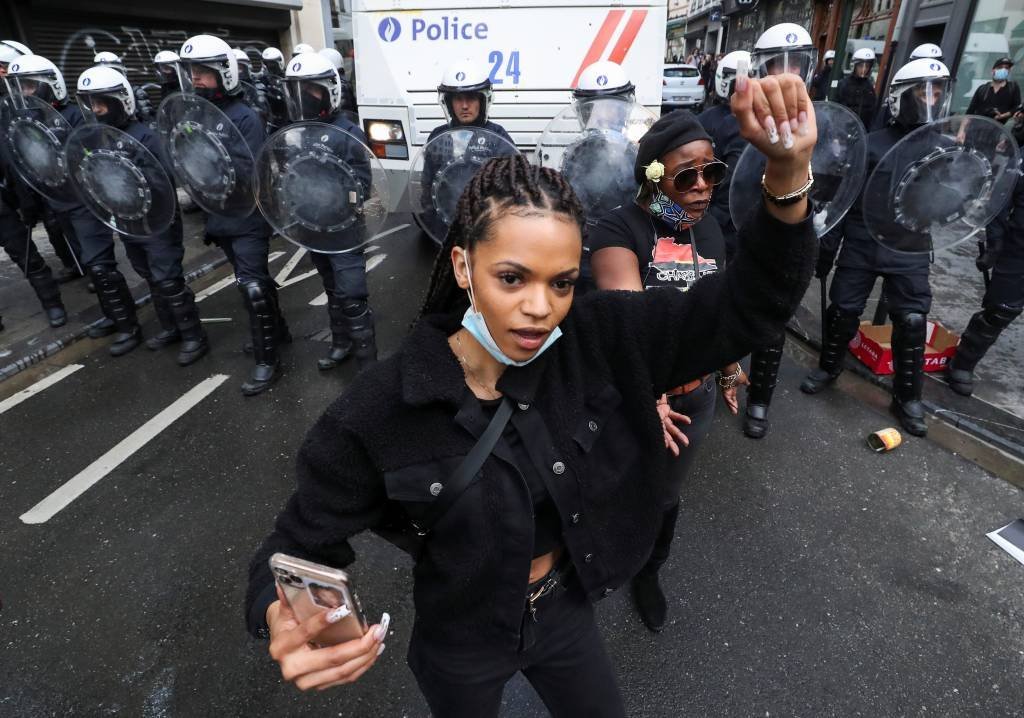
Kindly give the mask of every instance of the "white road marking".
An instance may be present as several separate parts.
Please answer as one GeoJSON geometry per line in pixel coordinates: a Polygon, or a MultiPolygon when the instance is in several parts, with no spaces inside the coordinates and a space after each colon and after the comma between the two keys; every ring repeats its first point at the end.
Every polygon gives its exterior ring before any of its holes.
{"type": "Polygon", "coordinates": [[[227,375],[217,374],[202,381],[144,424],[19,518],[26,524],[37,524],[46,522],[85,492],[204,399],[228,379],[227,375]]]}
{"type": "Polygon", "coordinates": [[[327,293],[323,292],[308,303],[311,306],[323,306],[327,304],[327,293]]]}
{"type": "MultiPolygon", "coordinates": [[[[235,275],[231,274],[223,279],[218,281],[195,295],[195,302],[199,303],[203,301],[207,298],[227,287],[235,283],[235,275]]],[[[279,251],[274,251],[268,257],[268,263],[276,260],[285,255],[285,252],[279,251]]]]}
{"type": "Polygon", "coordinates": [[[300,247],[292,256],[277,275],[275,281],[279,284],[284,284],[298,263],[308,251],[304,248],[300,247]]]}
{"type": "Polygon", "coordinates": [[[234,321],[229,317],[204,317],[199,320],[203,323],[226,323],[234,321]]]}
{"type": "Polygon", "coordinates": [[[71,364],[44,378],[25,389],[15,394],[0,402],[0,414],[6,412],[32,396],[44,390],[81,369],[83,369],[85,365],[77,364],[71,364]]]}
{"type": "Polygon", "coordinates": [[[317,270],[313,269],[295,277],[290,278],[283,282],[279,279],[276,281],[280,282],[280,288],[284,288],[302,281],[317,274],[317,270]]]}

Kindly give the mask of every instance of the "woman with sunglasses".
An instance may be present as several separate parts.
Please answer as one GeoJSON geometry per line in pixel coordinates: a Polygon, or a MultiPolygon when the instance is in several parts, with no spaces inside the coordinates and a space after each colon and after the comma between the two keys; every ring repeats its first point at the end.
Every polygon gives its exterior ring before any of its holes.
{"type": "Polygon", "coordinates": [[[436,718],[498,716],[506,681],[522,671],[555,717],[618,718],[626,713],[613,668],[603,646],[590,604],[628,581],[647,561],[665,504],[665,451],[652,395],[727,363],[776,333],[795,309],[811,278],[817,244],[808,216],[809,162],[816,135],[813,108],[798,78],[740,81],[732,106],[745,136],[766,154],[765,202],[754,208],[743,251],[726,273],[699,281],[691,292],[595,292],[575,302],[573,288],[581,269],[583,211],[572,189],[558,171],[532,166],[520,155],[492,159],[479,170],[462,195],[434,271],[421,317],[395,355],[362,372],[310,431],[299,454],[297,489],[251,565],[247,608],[250,632],[270,636],[270,651],[285,679],[303,690],[321,690],[360,679],[384,651],[385,625],[374,626],[363,638],[320,649],[309,643],[343,613],[321,613],[300,622],[277,593],[266,559],[276,551],[343,568],[356,559],[349,539],[367,529],[386,531],[411,520],[432,527],[413,559],[415,617],[407,660],[436,718]],[[452,479],[477,446],[483,454],[482,469],[460,488],[452,479]],[[439,504],[445,513],[429,517],[439,504]]]}
{"type": "MultiPolygon", "coordinates": [[[[590,232],[594,277],[598,288],[637,291],[658,287],[669,287],[686,292],[702,278],[724,269],[726,253],[722,232],[716,220],[702,221],[707,214],[714,186],[724,181],[729,167],[714,157],[711,139],[695,115],[682,109],[661,117],[640,141],[634,174],[641,187],[635,202],[618,208],[606,215],[590,232]]],[[[634,600],[643,621],[650,631],[660,631],[665,623],[668,605],[657,574],[668,558],[679,510],[678,494],[683,481],[693,463],[697,450],[711,429],[716,399],[716,378],[710,373],[692,377],[656,401],[663,420],[665,444],[676,458],[669,466],[671,489],[651,556],[632,582],[634,600]]],[[[747,382],[738,362],[719,369],[717,382],[731,411],[738,414],[737,385],[747,382]]]]}

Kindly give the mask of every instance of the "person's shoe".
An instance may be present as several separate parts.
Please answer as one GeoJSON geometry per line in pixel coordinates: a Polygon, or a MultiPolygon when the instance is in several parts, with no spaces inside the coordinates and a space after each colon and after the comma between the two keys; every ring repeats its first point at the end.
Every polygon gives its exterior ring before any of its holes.
{"type": "Polygon", "coordinates": [[[63,306],[52,306],[45,309],[48,318],[49,324],[52,328],[60,327],[66,324],[67,318],[66,311],[63,306]]]}
{"type": "Polygon", "coordinates": [[[770,424],[767,418],[768,412],[768,406],[760,404],[750,404],[748,403],[746,407],[743,425],[743,433],[748,437],[754,439],[760,439],[767,435],[770,427],[770,424]]]}
{"type": "Polygon", "coordinates": [[[276,382],[282,372],[279,364],[256,364],[253,370],[249,380],[241,385],[241,391],[244,396],[254,396],[263,392],[276,382]]]}
{"type": "Polygon", "coordinates": [[[141,343],[142,337],[141,329],[137,324],[128,332],[123,332],[116,334],[109,348],[109,353],[115,357],[120,357],[134,350],[141,343]]]}
{"type": "Polygon", "coordinates": [[[810,395],[816,394],[833,384],[838,377],[816,366],[804,379],[800,385],[800,390],[804,393],[810,395]]]}
{"type": "Polygon", "coordinates": [[[332,345],[325,357],[318,359],[317,364],[318,370],[325,371],[335,368],[352,355],[352,344],[350,343],[346,346],[332,345]]]}
{"type": "Polygon", "coordinates": [[[177,329],[163,329],[157,334],[146,339],[145,344],[147,348],[152,351],[158,351],[181,341],[181,336],[177,329]]]}
{"type": "Polygon", "coordinates": [[[181,345],[176,360],[179,365],[183,367],[190,365],[209,352],[209,342],[204,332],[199,338],[184,340],[181,345]]]}
{"type": "Polygon", "coordinates": [[[102,320],[90,326],[87,331],[87,337],[95,339],[102,338],[110,335],[115,332],[115,325],[114,321],[105,317],[102,320]]]}
{"type": "Polygon", "coordinates": [[[925,410],[921,401],[913,400],[902,402],[894,397],[890,407],[892,412],[906,431],[914,436],[923,437],[927,436],[927,425],[925,421],[925,410]]]}
{"type": "Polygon", "coordinates": [[[973,394],[974,384],[974,379],[972,371],[955,368],[952,362],[947,366],[946,373],[946,377],[948,385],[955,393],[965,397],[969,397],[973,394]]]}
{"type": "Polygon", "coordinates": [[[658,579],[658,573],[642,571],[633,578],[632,589],[635,604],[641,619],[647,628],[653,632],[659,632],[663,629],[667,614],[667,601],[658,579]]]}

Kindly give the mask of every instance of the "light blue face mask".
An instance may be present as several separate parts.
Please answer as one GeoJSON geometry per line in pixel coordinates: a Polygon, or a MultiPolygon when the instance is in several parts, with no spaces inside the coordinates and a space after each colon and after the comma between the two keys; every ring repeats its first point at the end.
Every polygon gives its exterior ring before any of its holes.
{"type": "Polygon", "coordinates": [[[467,253],[466,258],[467,274],[470,286],[468,292],[471,303],[462,320],[462,325],[477,342],[496,360],[503,365],[520,367],[528,365],[548,349],[562,334],[560,327],[556,327],[549,335],[545,342],[536,350],[532,357],[524,361],[515,361],[502,352],[489,331],[482,313],[475,311],[475,301],[473,296],[471,271],[467,253]]]}
{"type": "Polygon", "coordinates": [[[1006,81],[1009,76],[1009,69],[1001,68],[994,71],[993,76],[996,81],[1006,81]]]}

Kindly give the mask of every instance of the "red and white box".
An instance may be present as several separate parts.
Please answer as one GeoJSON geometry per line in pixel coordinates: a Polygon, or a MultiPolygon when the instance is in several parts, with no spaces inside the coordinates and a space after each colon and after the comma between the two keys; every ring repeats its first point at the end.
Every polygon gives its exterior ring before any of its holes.
{"type": "MultiPolygon", "coordinates": [[[[874,325],[867,320],[861,323],[857,334],[849,345],[849,351],[876,375],[890,375],[894,373],[891,343],[892,325],[874,325]]],[[[960,337],[937,322],[927,321],[927,329],[924,366],[926,372],[942,371],[954,354],[960,337]]]]}

